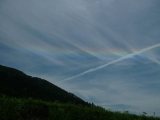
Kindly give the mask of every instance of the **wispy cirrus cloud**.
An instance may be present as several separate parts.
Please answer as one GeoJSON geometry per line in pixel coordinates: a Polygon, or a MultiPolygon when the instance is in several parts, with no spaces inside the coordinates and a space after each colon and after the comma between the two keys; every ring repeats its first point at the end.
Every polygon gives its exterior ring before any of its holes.
{"type": "MultiPolygon", "coordinates": [[[[80,77],[86,74],[97,71],[97,70],[102,69],[109,66],[110,65],[115,64],[124,60],[127,59],[131,58],[135,56],[143,53],[153,49],[158,48],[160,47],[160,43],[152,46],[146,47],[148,48],[143,48],[143,49],[136,52],[134,52],[130,54],[126,55],[115,60],[111,61],[107,63],[94,68],[92,68],[88,70],[78,74],[70,77],[63,80],[62,82],[68,81],[74,79],[78,77],[80,77]]],[[[159,61],[153,61],[157,63],[159,61]]]]}
{"type": "Polygon", "coordinates": [[[0,64],[17,68],[26,72],[32,75],[40,76],[69,90],[81,96],[88,101],[92,101],[100,105],[104,104],[109,105],[131,105],[131,110],[134,111],[134,106],[139,108],[139,111],[158,111],[159,102],[157,102],[160,98],[158,93],[159,89],[159,63],[160,59],[159,54],[159,47],[158,47],[160,35],[160,17],[159,0],[133,0],[135,1],[127,0],[66,0],[45,0],[47,1],[39,0],[30,1],[20,0],[2,0],[0,3],[0,64]],[[60,84],[59,81],[66,78],[73,78],[76,80],[70,81],[70,80],[60,84]],[[81,77],[74,77],[79,74],[81,77]],[[86,74],[81,75],[85,71],[86,74]],[[151,98],[157,98],[154,100],[151,98]],[[130,101],[127,99],[133,99],[130,101]]]}

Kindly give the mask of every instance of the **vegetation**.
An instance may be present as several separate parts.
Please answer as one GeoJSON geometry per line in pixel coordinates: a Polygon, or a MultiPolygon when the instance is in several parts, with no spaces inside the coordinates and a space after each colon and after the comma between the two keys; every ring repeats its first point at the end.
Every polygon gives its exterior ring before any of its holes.
{"type": "Polygon", "coordinates": [[[146,117],[145,115],[142,116],[132,115],[127,112],[123,113],[115,112],[108,111],[102,108],[86,102],[72,94],[67,92],[64,90],[52,84],[45,80],[38,78],[32,77],[27,75],[22,72],[15,69],[6,67],[4,66],[0,66],[0,120],[160,120],[159,118],[150,117],[146,117]]]}
{"type": "Polygon", "coordinates": [[[129,114],[114,112],[107,111],[104,109],[99,107],[93,106],[85,106],[72,104],[53,102],[48,102],[40,100],[28,99],[20,99],[7,97],[1,96],[0,99],[0,120],[160,120],[159,118],[148,117],[142,116],[138,116],[129,114]]]}

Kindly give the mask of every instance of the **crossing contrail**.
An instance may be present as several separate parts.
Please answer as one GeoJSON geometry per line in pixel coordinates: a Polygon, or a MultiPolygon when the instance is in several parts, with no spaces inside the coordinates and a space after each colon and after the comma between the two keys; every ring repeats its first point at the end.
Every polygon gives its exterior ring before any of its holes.
{"type": "Polygon", "coordinates": [[[101,65],[97,67],[89,69],[83,72],[78,74],[65,79],[60,82],[64,82],[72,80],[76,78],[78,78],[92,72],[99,70],[108,66],[116,63],[124,60],[132,57],[143,53],[153,49],[156,48],[160,47],[160,43],[155,45],[154,45],[144,48],[140,50],[127,55],[119,58],[115,60],[109,62],[103,65],[101,65]]]}

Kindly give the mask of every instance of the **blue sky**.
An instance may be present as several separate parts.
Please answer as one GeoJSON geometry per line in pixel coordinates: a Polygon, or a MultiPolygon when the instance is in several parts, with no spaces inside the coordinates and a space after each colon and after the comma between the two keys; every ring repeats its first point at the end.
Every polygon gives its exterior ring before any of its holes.
{"type": "Polygon", "coordinates": [[[160,97],[159,93],[160,89],[160,39],[160,7],[159,9],[160,1],[158,0],[44,0],[1,0],[0,3],[0,64],[16,68],[21,70],[31,75],[44,78],[57,85],[67,90],[72,92],[86,100],[113,110],[127,110],[138,113],[147,112],[151,114],[155,112],[160,115],[159,110],[160,112],[160,97]]]}

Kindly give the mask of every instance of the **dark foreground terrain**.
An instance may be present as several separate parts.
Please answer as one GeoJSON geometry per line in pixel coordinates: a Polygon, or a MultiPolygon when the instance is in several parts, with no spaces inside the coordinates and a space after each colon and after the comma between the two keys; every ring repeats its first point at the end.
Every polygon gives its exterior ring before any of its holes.
{"type": "Polygon", "coordinates": [[[126,113],[111,112],[104,109],[100,107],[92,106],[87,106],[71,104],[54,102],[48,102],[39,100],[27,99],[23,99],[11,98],[3,96],[1,96],[0,99],[0,120],[160,120],[159,118],[148,117],[142,116],[133,115],[126,113]]]}
{"type": "Polygon", "coordinates": [[[29,76],[18,70],[0,65],[0,120],[160,120],[159,118],[150,117],[133,115],[132,114],[115,112],[108,111],[102,108],[86,102],[80,98],[71,93],[68,92],[52,84],[47,81],[42,79],[29,76]]]}
{"type": "Polygon", "coordinates": [[[14,97],[27,98],[31,98],[43,100],[48,101],[57,101],[65,103],[70,103],[87,105],[87,102],[84,101],[80,98],[71,93],[68,92],[55,85],[51,83],[46,80],[39,78],[30,76],[20,71],[13,68],[8,67],[0,65],[0,95],[5,95],[14,97]]]}

